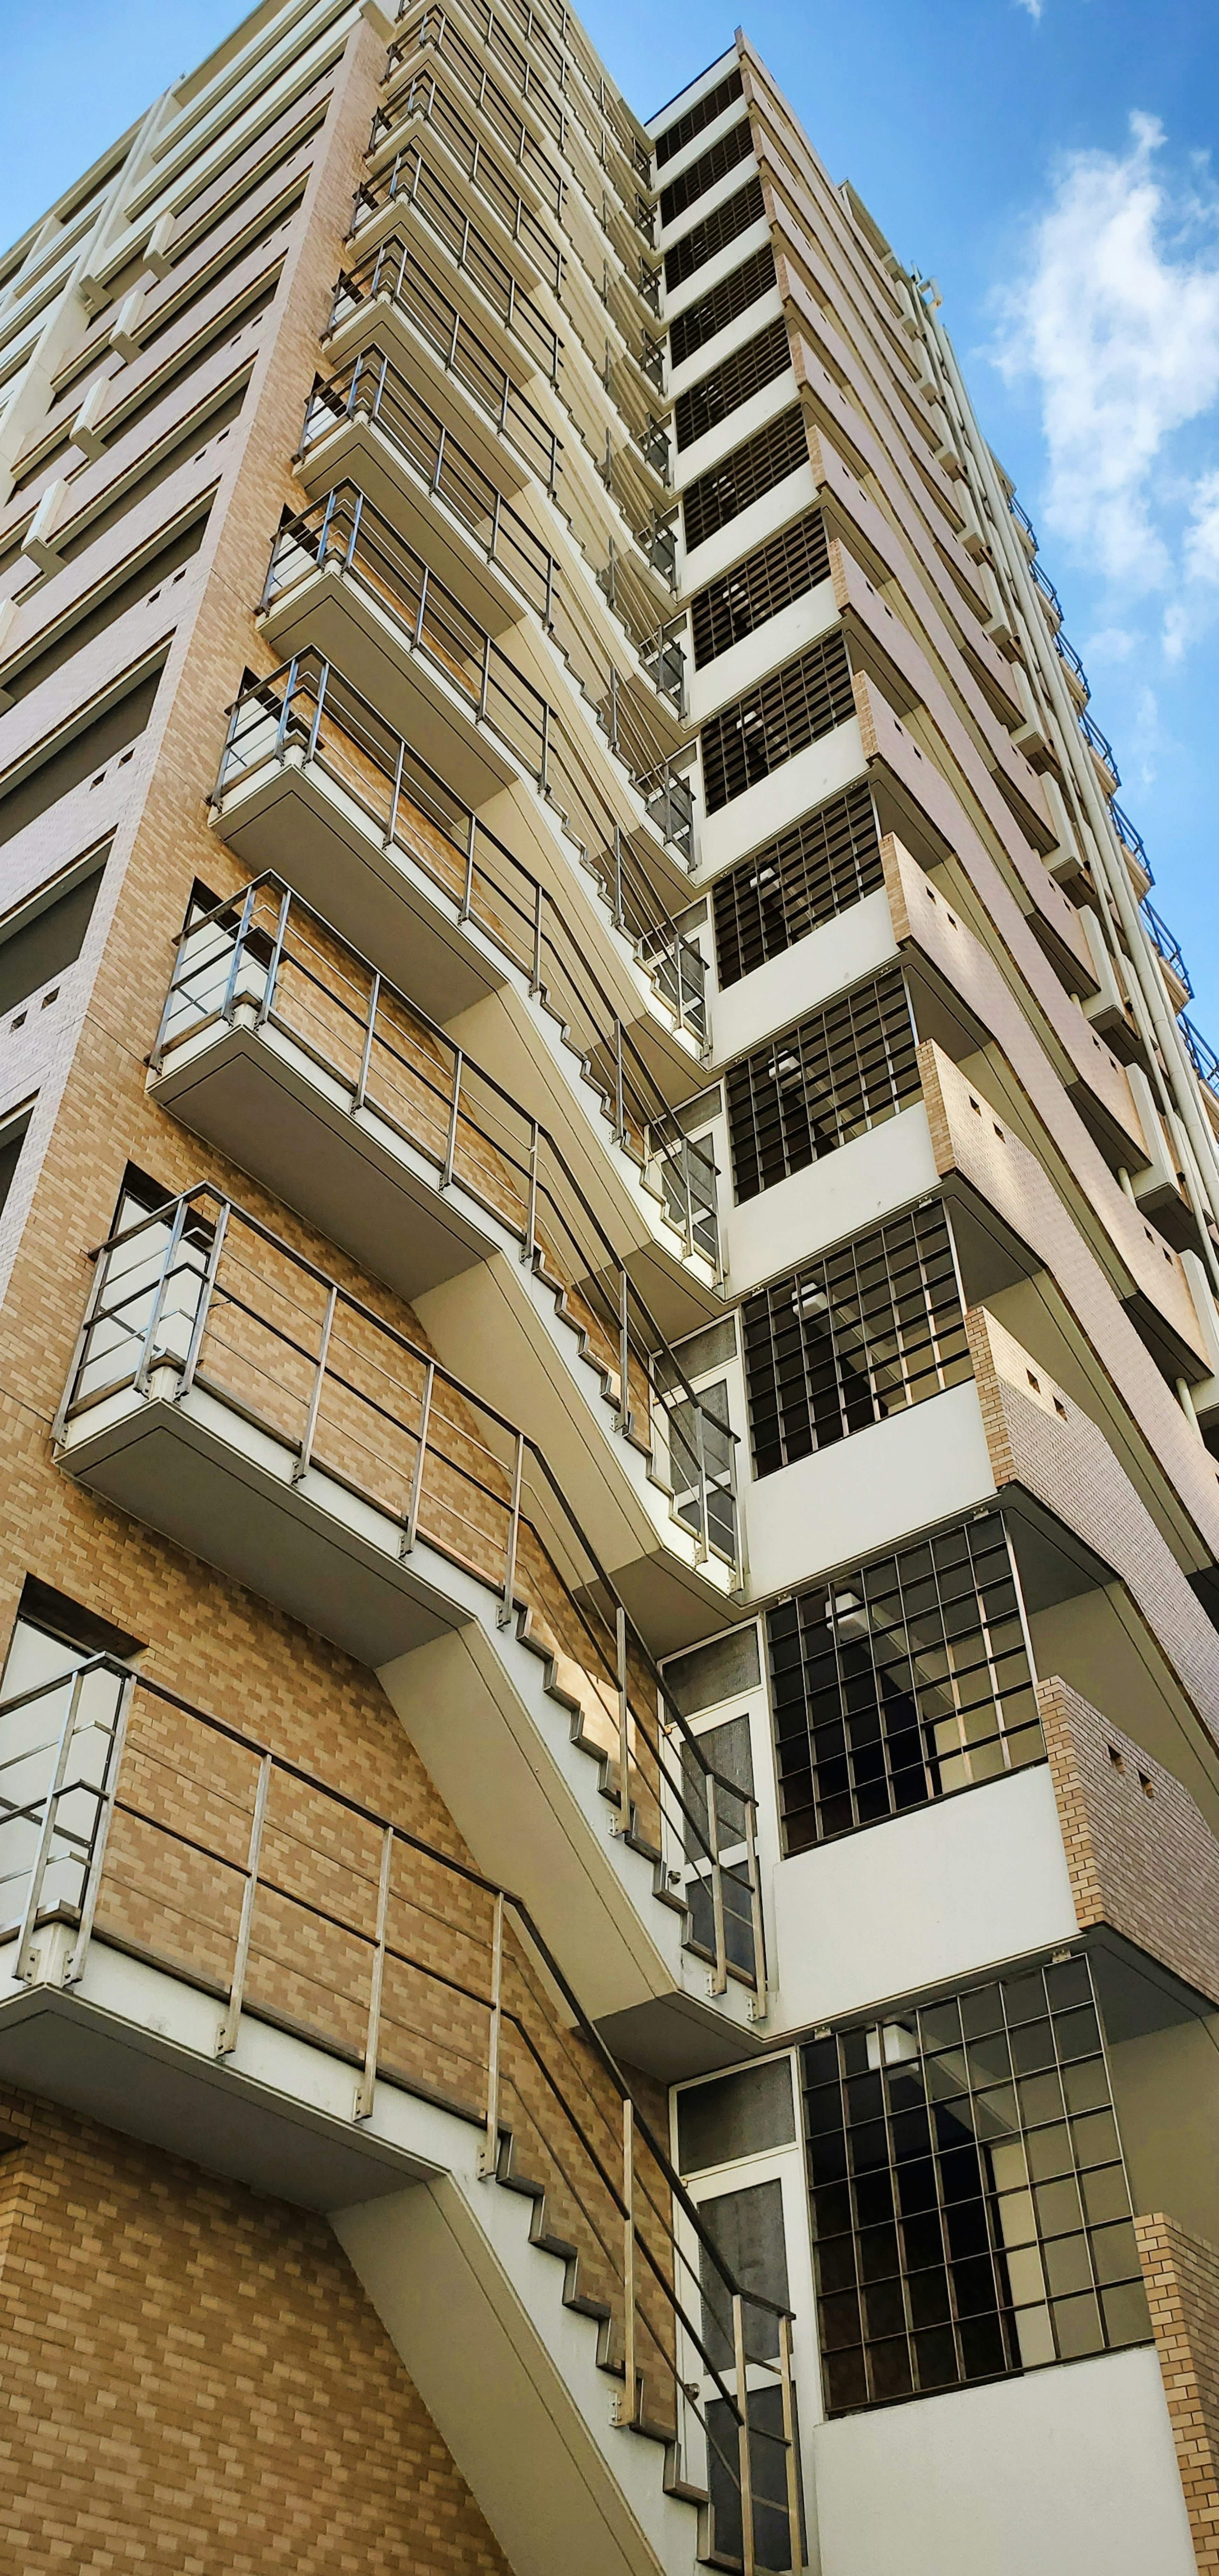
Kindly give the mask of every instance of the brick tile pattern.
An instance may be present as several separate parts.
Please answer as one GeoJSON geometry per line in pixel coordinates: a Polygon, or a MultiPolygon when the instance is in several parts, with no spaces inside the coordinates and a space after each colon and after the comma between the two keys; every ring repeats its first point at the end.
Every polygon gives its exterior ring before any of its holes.
{"type": "Polygon", "coordinates": [[[1136,2216],[1135,2223],[1156,2344],[1200,2576],[1212,2576],[1219,2567],[1219,2248],[1189,2235],[1165,2215],[1136,2216]]]}
{"type": "Polygon", "coordinates": [[[1219,1845],[1191,1796],[1176,1778],[1058,1676],[1039,1682],[1037,1693],[1079,1928],[1107,1923],[1215,2003],[1219,2001],[1219,1845]]]}

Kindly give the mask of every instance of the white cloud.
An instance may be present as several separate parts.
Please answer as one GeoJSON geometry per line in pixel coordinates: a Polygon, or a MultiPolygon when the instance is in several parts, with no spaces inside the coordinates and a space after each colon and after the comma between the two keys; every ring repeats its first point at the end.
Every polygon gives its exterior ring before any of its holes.
{"type": "Polygon", "coordinates": [[[1019,0],[1019,5],[1023,7],[1035,22],[1039,22],[1043,13],[1043,0],[1019,0]]]}
{"type": "MultiPolygon", "coordinates": [[[[1180,542],[1165,486],[1167,445],[1177,431],[1207,414],[1219,395],[1219,224],[1208,172],[1196,163],[1189,188],[1173,188],[1156,166],[1166,138],[1156,119],[1135,113],[1127,152],[1080,151],[1067,156],[1057,169],[1050,206],[1033,228],[1026,274],[1002,299],[997,361],[1009,382],[1031,377],[1039,388],[1049,467],[1044,519],[1094,569],[1128,592],[1163,587],[1173,578],[1180,542]]],[[[1184,563],[1194,579],[1219,578],[1219,476],[1201,482],[1184,563]]]]}

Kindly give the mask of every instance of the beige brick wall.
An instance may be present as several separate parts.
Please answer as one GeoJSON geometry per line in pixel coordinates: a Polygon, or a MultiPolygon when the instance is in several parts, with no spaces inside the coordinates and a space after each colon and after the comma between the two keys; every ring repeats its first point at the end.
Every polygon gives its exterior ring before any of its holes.
{"type": "Polygon", "coordinates": [[[1159,1960],[1213,2002],[1219,2002],[1219,1845],[1182,1783],[1059,1677],[1040,1681],[1037,1691],[1047,1755],[1055,1792],[1080,1931],[1104,1922],[1159,1960]]]}
{"type": "Polygon", "coordinates": [[[1167,2217],[1157,2214],[1134,2219],[1157,2349],[1199,2572],[1219,2570],[1219,2248],[1187,2234],[1167,2217]]]}
{"type": "Polygon", "coordinates": [[[17,2575],[165,2570],[180,2576],[342,2576],[504,2576],[508,2565],[326,2222],[115,2135],[52,2105],[17,2095],[4,2114],[27,2142],[0,2160],[0,2564],[17,2575]]]}

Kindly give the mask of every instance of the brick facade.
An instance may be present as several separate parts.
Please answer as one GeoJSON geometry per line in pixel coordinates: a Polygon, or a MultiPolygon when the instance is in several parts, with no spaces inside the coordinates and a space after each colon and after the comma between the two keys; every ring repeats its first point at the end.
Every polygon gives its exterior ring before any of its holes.
{"type": "Polygon", "coordinates": [[[1200,2576],[1211,2576],[1219,2567],[1219,2249],[1186,2233],[1169,2218],[1156,2213],[1135,2220],[1155,2339],[1200,2576]]]}
{"type": "Polygon", "coordinates": [[[0,2158],[0,2457],[2,2563],[16,2572],[175,2570],[177,2576],[263,2576],[273,2568],[313,2576],[506,2576],[507,2564],[325,2220],[226,2182],[41,2101],[10,2096],[4,2116],[27,2143],[0,2158]]]}
{"type": "Polygon", "coordinates": [[[1219,2001],[1219,1845],[1182,1783],[1057,1676],[1039,1682],[1037,1694],[1080,1930],[1105,1923],[1160,1961],[1214,2003],[1219,2001]]]}

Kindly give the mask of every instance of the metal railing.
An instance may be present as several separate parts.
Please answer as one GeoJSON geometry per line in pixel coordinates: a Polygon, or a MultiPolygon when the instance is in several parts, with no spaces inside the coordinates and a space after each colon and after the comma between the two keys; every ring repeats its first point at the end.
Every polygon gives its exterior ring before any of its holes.
{"type": "Polygon", "coordinates": [[[549,624],[557,572],[554,558],[526,521],[386,355],[376,349],[362,351],[329,379],[315,379],[305,416],[301,454],[347,419],[365,417],[376,424],[430,495],[444,502],[486,557],[510,578],[545,624],[549,624]]]}
{"type": "Polygon", "coordinates": [[[394,74],[418,47],[433,45],[469,98],[474,102],[556,218],[564,212],[565,180],[536,140],[526,120],[520,116],[488,70],[485,57],[476,53],[442,11],[427,9],[409,34],[396,39],[388,54],[386,97],[374,120],[369,150],[375,150],[389,129],[390,117],[398,111],[398,92],[393,88],[394,74]]]}
{"type": "Polygon", "coordinates": [[[1111,819],[1119,839],[1127,851],[1137,859],[1150,883],[1154,883],[1154,877],[1148,861],[1143,838],[1114,799],[1110,800],[1111,819]]]}
{"type": "MultiPolygon", "coordinates": [[[[612,845],[617,821],[612,803],[590,767],[581,737],[356,485],[346,482],[283,524],[275,541],[260,606],[264,611],[297,582],[322,569],[342,570],[392,618],[409,650],[422,656],[467,702],[472,722],[486,726],[511,750],[586,854],[612,845]]],[[[577,623],[565,599],[552,592],[551,630],[571,660],[611,751],[626,767],[652,826],[689,861],[692,856],[693,804],[689,784],[658,751],[657,733],[585,622],[577,623]]]]}
{"type": "Polygon", "coordinates": [[[1030,564],[1030,573],[1036,587],[1060,621],[1063,615],[1062,604],[1055,587],[1038,561],[1034,559],[1030,564]]]}
{"type": "Polygon", "coordinates": [[[1013,491],[1008,491],[1008,503],[1011,513],[1029,541],[1035,555],[1038,550],[1038,541],[1035,529],[1027,513],[1013,491]]]}
{"type": "MultiPolygon", "coordinates": [[[[512,187],[467,120],[459,114],[433,71],[416,73],[402,99],[395,99],[393,120],[379,119],[371,149],[378,149],[418,115],[442,138],[470,183],[486,201],[514,240],[518,242],[557,296],[560,286],[562,263],[559,248],[539,218],[512,187]]],[[[376,212],[399,197],[408,175],[404,153],[400,149],[388,166],[363,180],[356,196],[352,230],[353,235],[376,212]]]]}
{"type": "MultiPolygon", "coordinates": [[[[579,610],[571,606],[554,557],[489,476],[446,427],[384,353],[375,348],[359,352],[329,379],[316,379],[307,405],[301,454],[345,419],[365,416],[379,428],[431,496],[438,498],[454,513],[488,559],[507,575],[556,637],[587,693],[596,700],[607,699],[610,661],[579,610]]],[[[685,656],[678,638],[685,628],[685,614],[658,623],[652,601],[631,564],[616,549],[611,538],[604,570],[593,566],[615,616],[624,629],[652,686],[682,714],[685,690],[685,656]]]]}
{"type": "Polygon", "coordinates": [[[1116,787],[1120,787],[1121,779],[1112,747],[1095,721],[1085,709],[1078,712],[1077,720],[1081,731],[1090,748],[1098,754],[1111,774],[1116,787]]]}
{"type": "MultiPolygon", "coordinates": [[[[346,1094],[348,1111],[413,1146],[433,1168],[440,1193],[457,1185],[517,1239],[520,1260],[543,1279],[618,1415],[618,1428],[651,1456],[681,1520],[736,1570],[735,1437],[701,1404],[554,1137],[410,999],[280,880],[269,873],[253,881],[241,897],[192,913],[183,933],[151,1063],[158,1074],[183,1040],[236,1023],[280,1031],[346,1094]]],[[[666,1202],[681,1194],[687,1175],[679,1150],[670,1169],[662,1152],[659,1179],[666,1202]]]]}
{"type": "Polygon", "coordinates": [[[1219,1054],[1183,1012],[1179,1016],[1179,1023],[1193,1067],[1199,1079],[1219,1100],[1219,1054]]]}
{"type": "Polygon", "coordinates": [[[95,1944],[118,1949],[216,2002],[216,2058],[232,2060],[245,2022],[263,2024],[319,2048],[352,2070],[351,2128],[374,2116],[380,2087],[442,2108],[481,2134],[480,2179],[544,2191],[546,2237],[572,2247],[606,2367],[622,2382],[616,2420],[662,2431],[674,2442],[682,2479],[718,2490],[740,2532],[743,2567],[803,2567],[789,2309],[740,2284],[527,1907],[514,1893],[233,1723],[111,1657],[98,1656],[0,1705],[0,1938],[12,1946],[15,1980],[34,1981],[39,1943],[56,1922],[75,1930],[62,1983],[80,1986],[95,1944]],[[753,2398],[760,2388],[781,2388],[780,2433],[760,2425],[753,2398]]]}
{"type": "MultiPolygon", "coordinates": [[[[570,1712],[582,1747],[601,1764],[617,1830],[675,1874],[688,1910],[685,1944],[710,1960],[712,1993],[725,1993],[730,1978],[752,1990],[764,2010],[766,1982],[754,1797],[720,1778],[669,1695],[657,1666],[536,1442],[403,1333],[208,1183],[115,1233],[96,1255],[96,1273],[54,1432],[61,1445],[96,1408],[124,1395],[184,1404],[197,1389],[227,1412],[234,1434],[290,1456],[292,1485],[308,1482],[312,1507],[345,1533],[353,1499],[383,1523],[389,1562],[405,1567],[422,1547],[496,1599],[498,1628],[524,1641],[547,1665],[547,1687],[570,1712]]],[[[446,1577],[427,1571],[432,1600],[446,1577]]]]}
{"type": "Polygon", "coordinates": [[[1145,896],[1140,905],[1141,917],[1159,957],[1169,968],[1184,988],[1187,998],[1194,999],[1194,991],[1179,943],[1145,896]]]}
{"type": "Polygon", "coordinates": [[[1090,685],[1080,655],[1060,630],[1054,637],[1055,650],[1078,682],[1085,698],[1090,697],[1090,685]]]}
{"type": "Polygon", "coordinates": [[[352,314],[370,307],[380,295],[392,300],[428,348],[536,474],[546,489],[554,491],[562,451],[557,435],[417,257],[395,235],[338,280],[327,332],[334,333],[352,314]]]}
{"type": "MultiPolygon", "coordinates": [[[[561,351],[558,336],[534,301],[519,285],[510,267],[473,223],[461,199],[443,182],[425,159],[417,143],[410,144],[399,157],[394,203],[416,214],[452,258],[458,270],[472,281],[503,327],[551,382],[557,384],[561,351]]],[[[371,266],[369,293],[396,292],[395,271],[410,262],[410,247],[397,233],[374,247],[347,275],[348,285],[361,281],[371,266]]]]}
{"type": "MultiPolygon", "coordinates": [[[[314,766],[367,814],[385,848],[400,848],[455,905],[459,921],[473,920],[558,1018],[614,1110],[614,1137],[640,1156],[650,1127],[661,1136],[678,1122],[553,897],[407,744],[404,738],[321,655],[309,650],[247,688],[233,706],[213,799],[220,806],[232,781],[271,760],[314,766]]],[[[706,1032],[705,965],[701,951],[660,906],[643,860],[631,839],[616,826],[611,842],[586,857],[615,929],[630,940],[659,997],[702,1046],[706,1032]]]]}

